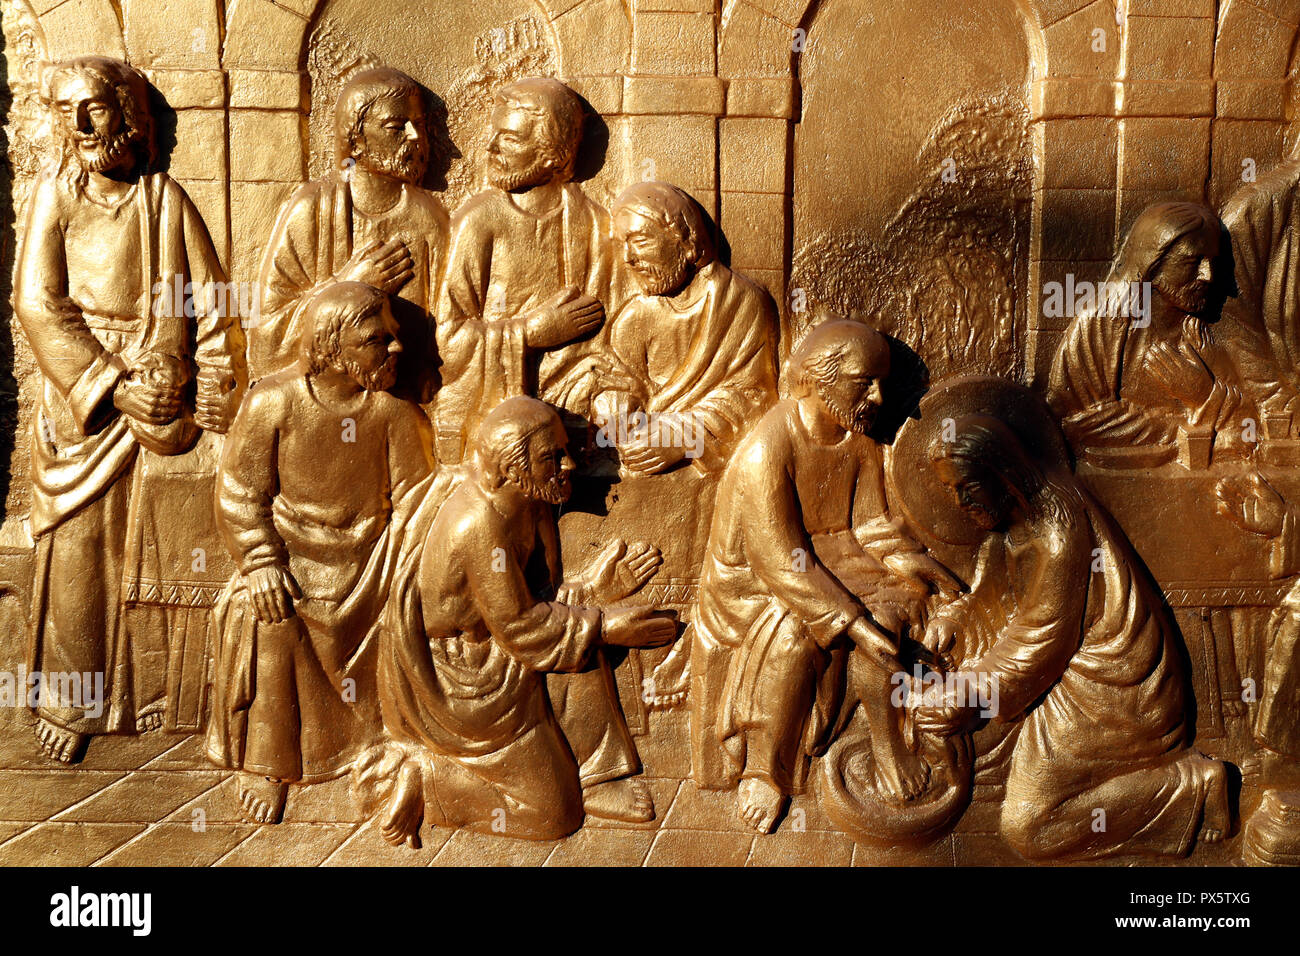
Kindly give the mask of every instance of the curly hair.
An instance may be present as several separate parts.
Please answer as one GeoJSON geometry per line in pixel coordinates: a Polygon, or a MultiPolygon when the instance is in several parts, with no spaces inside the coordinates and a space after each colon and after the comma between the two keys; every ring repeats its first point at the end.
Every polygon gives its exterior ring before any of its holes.
{"type": "Polygon", "coordinates": [[[304,348],[308,371],[315,375],[332,366],[337,360],[341,350],[341,333],[345,328],[355,326],[381,309],[388,297],[380,290],[363,283],[349,281],[328,284],[308,298],[302,307],[305,327],[304,348]]]}
{"type": "Polygon", "coordinates": [[[423,98],[423,94],[417,82],[405,73],[388,67],[376,67],[359,71],[351,77],[340,92],[335,108],[335,134],[336,160],[339,168],[356,155],[356,145],[363,132],[365,121],[370,110],[379,100],[390,99],[404,100],[413,97],[423,98]]]}
{"type": "MultiPolygon", "coordinates": [[[[148,82],[142,73],[124,62],[101,56],[81,56],[54,64],[44,74],[42,80],[42,97],[47,105],[52,105],[53,91],[60,80],[70,74],[93,78],[112,91],[120,112],[126,137],[134,153],[137,168],[150,169],[156,160],[156,126],[150,109],[148,82]]],[[[60,160],[60,171],[72,177],[76,186],[84,185],[85,174],[78,163],[74,163],[75,151],[71,137],[65,135],[60,160]]]]}

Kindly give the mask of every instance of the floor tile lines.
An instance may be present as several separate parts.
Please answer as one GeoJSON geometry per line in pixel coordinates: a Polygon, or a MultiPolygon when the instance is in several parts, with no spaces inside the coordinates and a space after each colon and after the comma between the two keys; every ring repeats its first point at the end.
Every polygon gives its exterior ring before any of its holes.
{"type": "MultiPolygon", "coordinates": [[[[173,811],[169,811],[160,819],[147,822],[145,829],[128,840],[120,846],[114,848],[92,862],[90,866],[97,866],[109,856],[145,838],[164,825],[166,818],[170,816],[173,811]]],[[[184,801],[182,805],[201,798],[209,794],[224,782],[224,777],[216,781],[208,788],[189,800],[184,801]]],[[[98,792],[103,793],[110,789],[112,785],[98,792]]],[[[175,826],[175,823],[165,823],[169,826],[175,826]]],[[[69,806],[69,810],[74,808],[69,806]]]]}

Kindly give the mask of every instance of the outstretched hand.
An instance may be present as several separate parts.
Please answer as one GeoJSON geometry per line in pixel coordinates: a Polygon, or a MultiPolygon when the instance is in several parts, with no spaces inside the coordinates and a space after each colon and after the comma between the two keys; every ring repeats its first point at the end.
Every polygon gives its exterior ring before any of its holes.
{"type": "Polygon", "coordinates": [[[662,646],[671,642],[677,635],[677,620],[674,612],[656,610],[647,606],[606,608],[603,618],[603,642],[610,645],[634,648],[646,648],[662,646]]]}
{"type": "Polygon", "coordinates": [[[588,588],[589,602],[598,605],[614,603],[622,600],[639,590],[657,571],[662,564],[662,555],[659,549],[646,542],[626,542],[622,539],[615,539],[597,556],[589,572],[588,588]]]}

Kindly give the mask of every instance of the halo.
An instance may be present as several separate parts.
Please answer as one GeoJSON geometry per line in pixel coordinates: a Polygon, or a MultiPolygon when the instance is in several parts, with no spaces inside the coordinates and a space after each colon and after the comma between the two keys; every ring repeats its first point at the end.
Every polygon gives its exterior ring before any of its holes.
{"type": "Polygon", "coordinates": [[[991,376],[965,375],[945,379],[929,391],[919,403],[918,417],[908,419],[897,434],[887,476],[890,501],[899,507],[911,527],[948,544],[975,546],[982,541],[986,533],[974,525],[957,506],[949,489],[941,482],[930,461],[929,450],[942,437],[945,424],[975,413],[995,417],[1012,429],[1030,454],[1046,469],[1070,468],[1070,450],[1050,409],[1038,394],[1022,385],[991,376]]]}

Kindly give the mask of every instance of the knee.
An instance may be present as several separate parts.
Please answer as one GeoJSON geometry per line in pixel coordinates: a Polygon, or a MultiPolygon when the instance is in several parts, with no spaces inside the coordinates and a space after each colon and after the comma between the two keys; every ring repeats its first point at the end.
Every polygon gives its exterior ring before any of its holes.
{"type": "Polygon", "coordinates": [[[1018,801],[1007,799],[1002,806],[999,829],[1003,840],[1025,859],[1036,861],[1045,860],[1058,854],[1059,850],[1050,838],[1045,817],[1031,805],[1018,801]]]}

